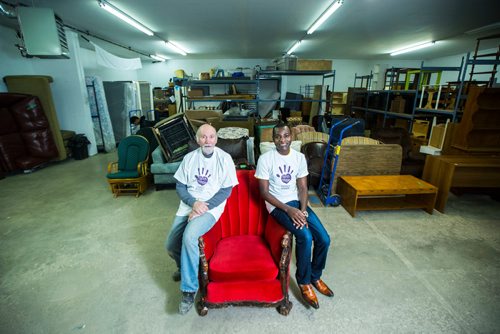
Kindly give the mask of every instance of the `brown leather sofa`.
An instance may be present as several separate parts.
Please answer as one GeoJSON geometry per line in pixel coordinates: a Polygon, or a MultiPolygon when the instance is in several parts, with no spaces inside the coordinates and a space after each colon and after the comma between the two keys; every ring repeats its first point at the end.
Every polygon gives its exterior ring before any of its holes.
{"type": "Polygon", "coordinates": [[[0,93],[0,169],[6,173],[18,170],[30,170],[39,166],[47,162],[58,158],[59,154],[53,138],[47,117],[46,117],[39,99],[35,96],[25,94],[7,93],[0,93]]]}

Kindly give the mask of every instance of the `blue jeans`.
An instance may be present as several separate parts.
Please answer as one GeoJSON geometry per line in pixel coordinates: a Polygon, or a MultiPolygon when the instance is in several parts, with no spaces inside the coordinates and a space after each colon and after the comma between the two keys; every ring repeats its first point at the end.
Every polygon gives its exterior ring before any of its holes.
{"type": "Polygon", "coordinates": [[[180,269],[181,277],[181,283],[180,290],[184,292],[197,292],[199,285],[198,277],[199,265],[199,253],[198,238],[203,235],[215,225],[216,221],[214,217],[208,212],[189,221],[187,216],[175,216],[171,229],[167,237],[165,245],[169,256],[173,258],[180,269]]]}
{"type": "MultiPolygon", "coordinates": [[[[308,206],[307,208],[308,216],[307,220],[308,224],[307,228],[298,229],[293,225],[293,221],[283,210],[276,208],[271,212],[271,216],[275,218],[278,222],[294,235],[296,240],[296,262],[297,270],[295,275],[298,284],[309,284],[320,279],[326,264],[327,255],[330,243],[330,237],[317,216],[308,206]]],[[[285,203],[289,206],[296,208],[300,208],[300,202],[295,200],[285,203]]]]}

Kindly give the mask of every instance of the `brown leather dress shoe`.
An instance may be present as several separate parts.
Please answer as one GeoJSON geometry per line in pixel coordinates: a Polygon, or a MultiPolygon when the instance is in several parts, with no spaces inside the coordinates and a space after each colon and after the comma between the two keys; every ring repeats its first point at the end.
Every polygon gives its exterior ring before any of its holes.
{"type": "Polygon", "coordinates": [[[300,285],[299,283],[299,285],[303,299],[311,306],[316,309],[318,309],[319,305],[316,294],[315,293],[312,288],[311,284],[300,285]]]}
{"type": "Polygon", "coordinates": [[[318,280],[312,283],[312,284],[320,293],[329,297],[333,297],[334,295],[333,291],[320,279],[318,280]]]}

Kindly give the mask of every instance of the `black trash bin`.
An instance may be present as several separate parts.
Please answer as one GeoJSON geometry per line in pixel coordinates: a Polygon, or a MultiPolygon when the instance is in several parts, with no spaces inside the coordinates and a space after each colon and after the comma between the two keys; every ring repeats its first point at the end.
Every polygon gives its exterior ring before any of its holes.
{"type": "Polygon", "coordinates": [[[83,134],[77,134],[72,138],[70,139],[69,146],[71,149],[72,157],[76,160],[80,160],[88,158],[88,146],[90,142],[87,137],[83,134]]]}

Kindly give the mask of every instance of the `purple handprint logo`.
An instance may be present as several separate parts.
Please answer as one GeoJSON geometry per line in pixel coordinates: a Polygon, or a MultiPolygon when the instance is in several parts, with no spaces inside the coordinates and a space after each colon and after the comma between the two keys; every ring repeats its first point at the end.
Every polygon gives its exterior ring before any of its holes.
{"type": "Polygon", "coordinates": [[[198,175],[195,175],[195,177],[199,185],[203,186],[208,183],[208,178],[212,176],[211,175],[208,169],[202,168],[200,173],[200,168],[198,168],[198,175]]]}
{"type": "Polygon", "coordinates": [[[279,178],[286,184],[287,184],[291,181],[292,177],[291,175],[293,172],[293,171],[289,165],[287,168],[287,165],[283,165],[283,167],[279,167],[279,168],[281,175],[279,174],[275,175],[279,178]]]}

